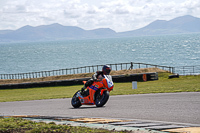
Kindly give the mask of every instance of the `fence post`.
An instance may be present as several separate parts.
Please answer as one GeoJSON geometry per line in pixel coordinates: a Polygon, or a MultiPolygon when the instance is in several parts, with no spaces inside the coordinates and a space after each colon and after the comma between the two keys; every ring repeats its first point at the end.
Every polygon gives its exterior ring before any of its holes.
{"type": "Polygon", "coordinates": [[[33,78],[35,78],[33,71],[32,73],[31,73],[33,78]]]}
{"type": "Polygon", "coordinates": [[[59,75],[61,75],[62,71],[60,68],[58,76],[59,75]]]}
{"type": "Polygon", "coordinates": [[[194,71],[194,65],[193,68],[193,76],[195,72],[194,71]]]}

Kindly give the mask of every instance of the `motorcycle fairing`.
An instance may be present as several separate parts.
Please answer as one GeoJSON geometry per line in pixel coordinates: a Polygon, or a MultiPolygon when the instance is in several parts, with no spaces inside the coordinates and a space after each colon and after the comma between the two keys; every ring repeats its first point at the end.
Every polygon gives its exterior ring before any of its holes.
{"type": "MultiPolygon", "coordinates": [[[[100,92],[101,95],[103,95],[104,91],[108,91],[107,90],[110,92],[113,88],[114,84],[113,85],[112,77],[109,75],[104,75],[104,78],[100,81],[94,81],[92,85],[87,87],[88,90],[89,88],[89,95],[85,96],[85,97],[78,95],[78,97],[82,105],[94,105],[95,103],[95,94],[98,89],[102,88],[100,92]]],[[[85,82],[83,81],[85,85],[86,81],[85,82]]]]}
{"type": "Polygon", "coordinates": [[[108,90],[109,92],[113,89],[114,85],[114,83],[113,83],[111,75],[104,75],[104,79],[103,80],[102,79],[103,83],[108,90]]]}
{"type": "MultiPolygon", "coordinates": [[[[79,97],[79,101],[80,100],[82,105],[93,105],[96,103],[94,101],[95,93],[99,88],[103,88],[104,86],[104,85],[103,81],[98,82],[94,81],[92,85],[88,87],[89,91],[89,95],[85,97],[79,97]]],[[[103,91],[105,91],[104,89],[103,91]]],[[[103,95],[103,92],[102,93],[103,95]]]]}
{"type": "Polygon", "coordinates": [[[89,94],[88,96],[84,97],[80,94],[79,93],[78,97],[82,105],[94,105],[94,102],[91,102],[89,94]]]}

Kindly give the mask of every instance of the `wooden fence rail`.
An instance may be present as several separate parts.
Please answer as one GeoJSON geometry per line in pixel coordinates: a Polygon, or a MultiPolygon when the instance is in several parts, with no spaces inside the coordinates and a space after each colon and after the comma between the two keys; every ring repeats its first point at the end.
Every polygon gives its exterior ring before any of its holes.
{"type": "MultiPolygon", "coordinates": [[[[39,78],[53,76],[67,75],[71,74],[88,73],[92,73],[102,69],[103,65],[95,65],[91,66],[87,66],[74,68],[70,68],[55,70],[49,71],[31,72],[27,73],[9,74],[0,74],[0,79],[24,79],[39,78]]],[[[174,67],[163,66],[150,64],[141,63],[137,63],[132,62],[128,63],[124,63],[110,64],[106,64],[110,66],[112,70],[125,70],[132,69],[145,68],[154,67],[169,71],[169,72],[174,73],[174,67]]]]}

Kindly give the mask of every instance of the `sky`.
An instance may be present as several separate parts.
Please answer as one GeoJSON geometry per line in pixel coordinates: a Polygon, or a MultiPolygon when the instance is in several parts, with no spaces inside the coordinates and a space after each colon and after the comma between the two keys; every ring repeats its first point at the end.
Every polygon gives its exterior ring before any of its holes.
{"type": "Polygon", "coordinates": [[[46,25],[57,23],[61,24],[65,26],[76,26],[86,30],[90,30],[100,28],[109,28],[117,32],[121,32],[133,30],[141,28],[156,20],[170,20],[177,17],[187,15],[191,15],[200,18],[200,0],[0,0],[0,30],[6,30],[8,29],[15,30],[27,25],[33,26],[46,25]]]}

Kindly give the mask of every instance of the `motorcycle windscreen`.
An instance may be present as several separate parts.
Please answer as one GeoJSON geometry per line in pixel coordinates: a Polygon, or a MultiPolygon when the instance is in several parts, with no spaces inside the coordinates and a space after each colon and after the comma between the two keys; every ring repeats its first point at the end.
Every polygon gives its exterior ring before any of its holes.
{"type": "Polygon", "coordinates": [[[105,78],[107,82],[108,88],[108,90],[112,90],[114,85],[113,81],[112,80],[112,76],[110,75],[104,75],[105,78]]]}

